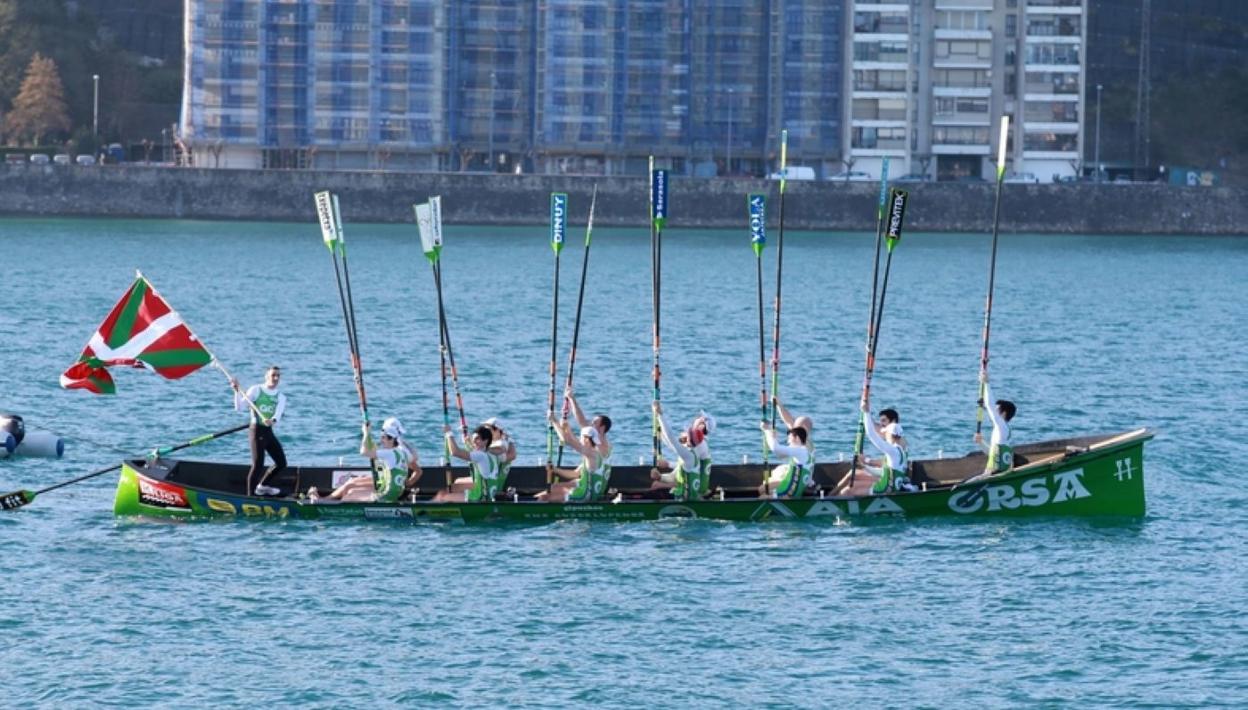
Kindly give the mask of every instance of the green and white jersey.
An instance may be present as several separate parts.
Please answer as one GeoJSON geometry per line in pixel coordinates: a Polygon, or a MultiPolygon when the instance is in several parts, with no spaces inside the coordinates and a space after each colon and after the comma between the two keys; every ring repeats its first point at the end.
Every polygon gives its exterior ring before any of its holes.
{"type": "Polygon", "coordinates": [[[787,497],[801,497],[808,486],[813,484],[811,451],[805,446],[793,446],[774,444],[774,434],[768,437],[771,450],[777,455],[788,459],[785,465],[785,472],[779,485],[772,492],[774,496],[782,498],[787,497]]]}
{"type": "Polygon", "coordinates": [[[500,462],[496,455],[483,451],[473,450],[469,452],[472,481],[472,488],[465,492],[465,502],[493,501],[498,491],[498,485],[500,478],[500,462]]]}
{"type": "Polygon", "coordinates": [[[601,487],[603,459],[595,450],[593,457],[592,469],[583,456],[576,470],[579,474],[576,484],[567,494],[566,502],[587,502],[593,500],[599,495],[601,490],[606,490],[601,487]]]}
{"type": "Polygon", "coordinates": [[[256,413],[251,406],[247,404],[247,400],[255,404],[255,409],[260,411],[264,418],[269,419],[275,424],[280,421],[286,406],[286,396],[277,388],[270,389],[261,385],[253,385],[241,396],[235,395],[235,406],[237,410],[249,412],[252,425],[258,423],[256,413]]]}
{"type": "Polygon", "coordinates": [[[679,460],[674,470],[676,485],[672,491],[674,497],[680,500],[701,500],[709,493],[712,461],[709,457],[698,459],[696,468],[691,468],[686,466],[683,459],[679,460]]]}
{"type": "Polygon", "coordinates": [[[405,489],[410,472],[408,467],[411,461],[410,453],[402,447],[394,448],[380,448],[375,451],[378,468],[374,475],[375,494],[377,502],[386,502],[390,503],[398,501],[405,489]]]}
{"type": "Polygon", "coordinates": [[[990,473],[1005,472],[1014,466],[1014,456],[1013,447],[1008,444],[1011,433],[1009,424],[997,410],[992,397],[990,386],[986,381],[984,387],[984,399],[986,408],[993,426],[988,455],[988,459],[985,470],[990,473]]]}
{"type": "Polygon", "coordinates": [[[594,488],[594,493],[595,497],[601,497],[605,495],[609,487],[610,476],[612,468],[610,462],[612,447],[608,444],[605,454],[601,454],[599,465],[595,473],[594,488]]]}
{"type": "Polygon", "coordinates": [[[900,446],[887,441],[869,420],[865,425],[865,433],[873,445],[885,456],[881,465],[879,478],[872,488],[872,492],[878,494],[896,490],[903,490],[903,487],[909,485],[908,470],[908,455],[905,449],[900,446]]]}

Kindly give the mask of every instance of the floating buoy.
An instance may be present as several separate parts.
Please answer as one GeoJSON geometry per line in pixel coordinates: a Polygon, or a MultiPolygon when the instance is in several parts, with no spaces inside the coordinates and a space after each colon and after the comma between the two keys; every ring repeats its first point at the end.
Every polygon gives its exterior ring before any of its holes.
{"type": "Polygon", "coordinates": [[[64,440],[51,432],[40,430],[27,430],[21,416],[9,413],[0,413],[0,458],[15,456],[58,458],[62,457],[64,452],[64,440]]]}

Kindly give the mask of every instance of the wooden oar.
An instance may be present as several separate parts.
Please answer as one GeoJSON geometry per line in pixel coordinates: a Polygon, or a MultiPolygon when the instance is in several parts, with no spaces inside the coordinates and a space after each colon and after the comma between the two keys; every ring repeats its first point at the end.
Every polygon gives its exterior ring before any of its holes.
{"type": "MultiPolygon", "coordinates": [[[[84,475],[34,491],[26,490],[20,490],[0,495],[0,508],[7,510],[13,510],[26,505],[34,501],[36,497],[45,493],[121,469],[123,464],[117,464],[112,466],[94,471],[84,475]]],[[[250,424],[243,424],[211,434],[201,436],[178,445],[165,447],[154,450],[153,454],[158,458],[169,453],[204,443],[248,428],[250,424]]]]}
{"type": "MultiPolygon", "coordinates": [[[[784,211],[787,168],[787,129],[781,131],[781,146],[777,251],[776,284],[776,293],[774,305],[773,328],[772,374],[771,397],[773,404],[778,397],[780,358],[781,310],[781,298],[784,236],[784,211]]],[[[771,410],[771,428],[775,428],[779,408],[773,406],[771,410]]]]}
{"type": "MultiPolygon", "coordinates": [[[[872,364],[871,354],[873,345],[875,319],[878,293],[880,249],[884,231],[884,216],[887,199],[887,185],[889,158],[884,156],[882,167],[877,213],[876,238],[872,270],[873,278],[865,347],[864,381],[869,379],[869,369],[872,364]]],[[[854,446],[854,455],[851,461],[851,481],[856,471],[858,457],[863,453],[866,424],[860,412],[858,419],[858,426],[854,446]]]]}
{"type": "MultiPolygon", "coordinates": [[[[556,367],[558,328],[558,313],[560,270],[560,257],[563,246],[567,215],[568,201],[566,193],[550,193],[550,237],[551,247],[554,254],[554,269],[552,299],[552,319],[551,352],[549,366],[548,421],[553,419],[555,407],[556,367]]],[[[548,424],[548,431],[546,456],[548,465],[552,461],[555,433],[553,424],[548,424]]]]}
{"type": "MultiPolygon", "coordinates": [[[[875,320],[871,327],[872,335],[863,382],[861,402],[869,401],[871,379],[875,364],[875,356],[878,351],[879,337],[891,267],[891,263],[895,246],[900,241],[905,212],[908,200],[908,192],[893,187],[889,192],[888,205],[888,222],[885,234],[887,254],[879,296],[879,302],[875,312],[875,320]]],[[[851,470],[846,476],[852,489],[856,478],[856,466],[851,463],[851,470]]],[[[860,414],[860,421],[864,427],[871,425],[865,421],[865,414],[860,414]]],[[[844,482],[844,478],[838,483],[837,491],[844,482]]],[[[855,458],[862,453],[860,449],[855,452],[855,458]]]]}
{"type": "MultiPolygon", "coordinates": [[[[762,255],[766,242],[766,199],[764,194],[756,193],[748,195],[747,202],[749,226],[752,248],[756,256],[758,318],[759,369],[760,383],[760,423],[768,423],[768,405],[766,375],[766,367],[762,255]]],[[[766,469],[769,453],[765,433],[763,439],[763,462],[766,469]]],[[[764,470],[764,481],[770,479],[764,470]]]]}
{"type": "Polygon", "coordinates": [[[1002,188],[1005,169],[1005,159],[1009,122],[1009,114],[1001,117],[998,151],[997,178],[996,185],[990,263],[985,309],[980,366],[980,383],[977,400],[976,435],[981,435],[984,415],[984,385],[989,359],[989,341],[995,279],[995,265],[997,252],[1002,188]]]}
{"type": "MultiPolygon", "coordinates": [[[[587,220],[585,244],[576,311],[575,315],[572,345],[569,354],[568,368],[565,387],[565,391],[572,388],[577,349],[579,342],[579,336],[591,242],[593,221],[596,204],[597,185],[595,182],[591,195],[591,203],[587,220]]],[[[561,421],[566,423],[568,418],[570,405],[569,401],[565,398],[562,405],[561,421]]],[[[561,439],[558,450],[557,465],[562,467],[562,457],[564,446],[561,439]]]]}

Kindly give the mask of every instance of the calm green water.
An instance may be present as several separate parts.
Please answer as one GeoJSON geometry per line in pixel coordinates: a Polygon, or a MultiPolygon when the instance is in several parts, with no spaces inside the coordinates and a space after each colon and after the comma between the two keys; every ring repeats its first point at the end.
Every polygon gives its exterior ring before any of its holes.
{"type": "MultiPolygon", "coordinates": [[[[848,700],[869,706],[1240,706],[1248,696],[1248,636],[1243,611],[1248,493],[1243,488],[1248,241],[1212,238],[1005,236],[1000,249],[992,367],[996,392],[1019,403],[1016,442],[1153,425],[1161,433],[1147,448],[1148,516],[1144,520],[733,525],[693,521],[471,528],[301,523],[160,524],[113,519],[111,475],[52,493],[20,511],[0,515],[0,681],[11,706],[387,705],[828,706],[848,700]]],[[[0,461],[0,489],[35,488],[117,461],[120,455],[226,428],[236,422],[224,377],[211,369],[172,383],[138,370],[118,372],[115,398],[61,391],[56,381],[140,267],[235,375],[254,382],[268,363],[281,363],[290,404],[282,436],[292,462],[350,460],[358,435],[358,414],[333,276],[309,204],[308,224],[0,220],[5,306],[0,312],[0,405],[67,437],[66,459],[0,461]]],[[[969,449],[989,241],[985,235],[912,235],[895,252],[874,388],[876,405],[898,407],[917,456],[969,449]]],[[[451,229],[445,256],[446,302],[469,418],[502,415],[517,429],[523,463],[543,456],[552,260],[542,229],[451,229]]],[[[758,456],[755,260],[741,233],[669,231],[664,244],[664,403],[676,419],[708,408],[721,421],[713,445],[719,462],[758,456]]],[[[782,395],[815,418],[822,457],[849,450],[855,416],[873,239],[863,235],[789,233],[786,240],[782,395]]],[[[400,415],[426,459],[434,458],[441,420],[433,286],[411,227],[347,225],[362,357],[373,416],[400,415]]],[[[650,315],[647,234],[602,228],[595,235],[576,380],[585,406],[614,416],[618,464],[649,453],[650,315]]],[[[564,253],[560,370],[566,358],[582,248],[573,238],[564,253]]],[[[244,460],[247,442],[239,435],[193,450],[198,458],[244,460]]],[[[766,255],[769,310],[775,235],[766,255]]]]}

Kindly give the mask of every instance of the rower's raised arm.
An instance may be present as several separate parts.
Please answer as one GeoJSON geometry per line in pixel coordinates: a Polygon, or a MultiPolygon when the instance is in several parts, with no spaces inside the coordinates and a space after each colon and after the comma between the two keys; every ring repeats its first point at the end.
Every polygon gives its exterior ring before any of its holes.
{"type": "Polygon", "coordinates": [[[795,427],[794,418],[788,410],[784,406],[778,396],[774,396],[773,401],[777,412],[787,427],[791,428],[795,427]]]}
{"type": "Polygon", "coordinates": [[[449,451],[452,456],[464,460],[471,460],[470,453],[458,444],[454,437],[454,433],[447,427],[444,432],[444,438],[446,439],[449,451]]]}
{"type": "Polygon", "coordinates": [[[569,404],[570,408],[578,423],[578,427],[582,427],[590,426],[590,422],[586,417],[581,407],[570,389],[565,392],[565,397],[569,404]]]}

